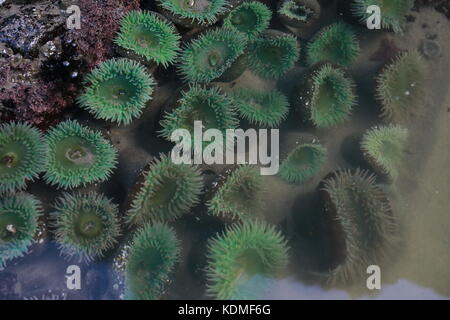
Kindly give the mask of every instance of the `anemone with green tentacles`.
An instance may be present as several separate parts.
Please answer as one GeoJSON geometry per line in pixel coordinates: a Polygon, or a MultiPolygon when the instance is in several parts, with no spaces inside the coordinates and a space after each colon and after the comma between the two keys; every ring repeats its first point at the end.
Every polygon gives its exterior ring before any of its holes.
{"type": "MultiPolygon", "coordinates": [[[[162,129],[160,135],[169,140],[174,130],[181,129],[185,129],[190,132],[193,146],[194,140],[194,121],[202,121],[203,129],[217,129],[225,135],[227,129],[233,129],[237,127],[238,122],[232,99],[224,94],[218,87],[213,87],[207,88],[199,86],[191,86],[188,91],[183,92],[183,96],[178,103],[178,107],[170,113],[166,114],[161,123],[162,129]]],[[[203,147],[209,146],[209,142],[203,141],[203,147]]]]}
{"type": "Polygon", "coordinates": [[[101,194],[92,192],[88,193],[65,194],[56,200],[55,210],[52,214],[53,222],[53,226],[55,229],[56,241],[63,256],[69,259],[77,259],[81,262],[84,261],[89,262],[96,259],[102,258],[106,252],[114,247],[120,234],[120,224],[118,216],[118,206],[101,194]]]}
{"type": "Polygon", "coordinates": [[[307,46],[306,53],[307,63],[310,65],[326,61],[345,66],[352,64],[358,57],[360,50],[359,43],[353,30],[346,24],[340,22],[329,25],[318,32],[307,46]]]}
{"type": "Polygon", "coordinates": [[[36,198],[28,194],[23,193],[19,193],[14,195],[0,196],[0,271],[4,268],[7,261],[20,257],[27,253],[28,249],[33,242],[33,239],[38,229],[38,218],[42,215],[41,204],[36,198]]]}
{"type": "Polygon", "coordinates": [[[253,40],[257,36],[268,28],[272,13],[270,9],[267,6],[260,2],[254,1],[249,2],[245,2],[234,9],[228,15],[224,20],[223,25],[226,28],[234,29],[245,34],[249,40],[253,40]]]}
{"type": "Polygon", "coordinates": [[[176,164],[167,156],[161,155],[160,159],[154,161],[151,165],[137,194],[132,203],[131,208],[128,212],[127,220],[131,223],[137,225],[143,225],[144,223],[157,221],[164,222],[173,220],[188,212],[198,203],[203,186],[201,174],[197,167],[186,164],[176,164]]]}
{"type": "Polygon", "coordinates": [[[213,215],[218,216],[222,216],[231,220],[246,220],[258,218],[258,213],[262,208],[264,204],[263,195],[263,181],[262,177],[256,168],[249,166],[241,166],[233,170],[224,177],[224,181],[219,184],[211,199],[207,203],[208,212],[213,215]]]}
{"type": "Polygon", "coordinates": [[[237,111],[242,117],[250,122],[250,123],[265,127],[271,128],[276,127],[286,118],[289,111],[289,101],[287,97],[277,90],[266,91],[262,91],[251,89],[239,89],[232,92],[231,95],[235,103],[237,111]]]}
{"type": "Polygon", "coordinates": [[[77,121],[69,120],[61,123],[49,130],[47,137],[49,155],[49,159],[45,179],[47,183],[63,188],[72,188],[96,182],[101,182],[107,180],[115,167],[117,162],[117,150],[98,132],[81,125],[77,121]]]}
{"type": "Polygon", "coordinates": [[[338,245],[339,257],[336,266],[331,269],[328,276],[328,282],[341,284],[358,280],[366,276],[367,265],[382,265],[399,243],[397,218],[393,213],[387,196],[375,182],[375,176],[359,169],[355,171],[346,170],[334,172],[321,183],[321,192],[324,203],[325,212],[329,219],[331,225],[330,232],[333,236],[333,244],[338,245]]]}
{"type": "Polygon", "coordinates": [[[377,78],[376,95],[382,106],[382,117],[387,120],[395,122],[400,120],[423,103],[426,96],[424,88],[426,75],[426,64],[422,56],[416,51],[408,51],[400,54],[390,63],[385,67],[377,78]]]}
{"type": "Polygon", "coordinates": [[[371,14],[367,12],[367,8],[372,5],[375,5],[379,7],[381,11],[381,27],[385,29],[390,29],[397,33],[403,33],[407,21],[406,17],[414,6],[414,0],[353,0],[352,5],[352,13],[359,18],[365,26],[371,14]]]}
{"type": "Polygon", "coordinates": [[[38,177],[39,173],[45,170],[47,159],[47,145],[43,136],[38,130],[28,124],[12,122],[6,123],[0,125],[0,193],[12,192],[18,190],[24,189],[27,181],[31,181],[38,177]]]}
{"type": "Polygon", "coordinates": [[[327,151],[325,147],[319,144],[312,144],[308,143],[306,144],[302,144],[298,146],[288,154],[287,158],[281,163],[280,170],[280,174],[281,178],[290,183],[302,184],[317,175],[320,171],[325,163],[326,159],[327,151]]]}
{"type": "Polygon", "coordinates": [[[179,47],[180,36],[174,26],[161,18],[156,13],[141,11],[131,11],[122,18],[119,31],[115,41],[116,44],[125,49],[130,50],[139,56],[143,57],[148,61],[152,61],[159,65],[166,67],[175,61],[179,47]]]}
{"type": "Polygon", "coordinates": [[[226,13],[228,9],[227,6],[228,4],[226,0],[157,0],[156,3],[160,11],[171,20],[178,24],[188,28],[195,27],[205,27],[215,23],[226,13]]]}
{"type": "Polygon", "coordinates": [[[208,246],[208,264],[207,271],[208,283],[207,290],[209,294],[217,299],[231,299],[236,297],[243,298],[240,290],[247,288],[249,283],[254,279],[258,277],[275,278],[283,271],[287,264],[288,260],[288,250],[287,243],[282,234],[273,227],[261,221],[254,221],[230,226],[225,233],[209,241],[208,246]]]}
{"type": "Polygon", "coordinates": [[[356,95],[354,89],[355,85],[353,80],[348,76],[344,70],[338,67],[328,64],[318,65],[312,68],[305,82],[302,86],[296,99],[298,106],[306,118],[319,128],[327,128],[339,125],[349,119],[352,110],[356,103],[356,95]]]}
{"type": "Polygon", "coordinates": [[[163,224],[158,223],[153,225],[147,225],[138,231],[134,237],[128,255],[128,259],[126,265],[126,281],[127,291],[126,295],[128,299],[151,300],[157,299],[163,294],[166,289],[170,276],[179,260],[180,250],[180,246],[179,241],[173,229],[163,224]]]}
{"type": "Polygon", "coordinates": [[[309,26],[320,17],[320,6],[317,0],[281,0],[279,3],[277,12],[282,21],[286,24],[292,27],[299,28],[303,28],[309,26]]]}
{"type": "Polygon", "coordinates": [[[390,126],[376,127],[366,132],[362,139],[361,146],[365,158],[374,168],[377,172],[387,176],[392,179],[395,179],[398,175],[398,170],[404,157],[405,145],[408,138],[408,130],[399,126],[390,126]]]}
{"type": "Polygon", "coordinates": [[[78,102],[82,108],[86,109],[96,117],[96,118],[115,122],[119,124],[128,124],[134,119],[140,116],[148,101],[152,99],[153,90],[155,85],[155,81],[142,65],[134,61],[127,59],[111,59],[103,63],[86,76],[85,84],[86,88],[84,93],[78,97],[78,102]]]}
{"type": "Polygon", "coordinates": [[[244,52],[247,41],[243,34],[235,30],[221,28],[207,31],[197,38],[192,40],[183,50],[180,56],[180,62],[179,69],[185,81],[189,82],[206,83],[213,81],[223,75],[244,52]]]}
{"type": "Polygon", "coordinates": [[[258,75],[264,78],[273,79],[278,79],[294,66],[299,58],[299,51],[300,49],[296,38],[292,35],[273,30],[268,30],[259,38],[249,44],[248,62],[249,68],[258,75]]]}

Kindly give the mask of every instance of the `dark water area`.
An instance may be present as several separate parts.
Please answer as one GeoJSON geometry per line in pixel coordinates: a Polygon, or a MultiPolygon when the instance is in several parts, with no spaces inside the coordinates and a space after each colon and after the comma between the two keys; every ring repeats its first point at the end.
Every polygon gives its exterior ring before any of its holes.
{"type": "MultiPolygon", "coordinates": [[[[288,269],[279,279],[267,279],[257,275],[249,283],[252,298],[271,299],[450,299],[450,218],[449,214],[450,150],[450,72],[450,20],[429,6],[410,13],[414,18],[403,35],[380,31],[369,32],[363,27],[356,28],[362,54],[349,70],[357,85],[356,90],[358,101],[350,121],[334,129],[318,129],[298,121],[298,116],[291,110],[287,119],[280,127],[280,160],[301,142],[315,137],[329,150],[326,163],[317,176],[302,185],[288,184],[277,176],[264,176],[266,204],[261,214],[266,221],[277,226],[284,233],[290,248],[288,269]],[[391,42],[401,49],[419,49],[431,34],[439,45],[442,55],[434,59],[428,59],[427,100],[416,113],[402,119],[402,123],[411,133],[407,157],[395,182],[388,185],[382,178],[378,178],[399,218],[403,242],[394,258],[382,266],[382,290],[367,290],[366,279],[347,285],[331,286],[323,283],[320,278],[335,265],[335,253],[326,228],[327,222],[320,213],[320,201],[317,189],[321,180],[331,172],[340,169],[366,168],[359,147],[360,138],[368,128],[383,124],[379,116],[379,107],[374,98],[374,79],[386,61],[385,55],[391,42]],[[269,281],[269,289],[257,290],[269,281]]],[[[37,180],[26,191],[36,196],[43,202],[45,215],[42,222],[47,225],[41,242],[33,244],[25,256],[8,261],[4,270],[0,271],[0,299],[121,299],[125,298],[124,275],[117,264],[134,230],[124,229],[118,245],[101,260],[88,263],[64,259],[52,238],[51,229],[47,223],[52,203],[62,192],[37,180]],[[68,289],[67,268],[72,265],[79,266],[81,273],[81,290],[68,289]]],[[[161,72],[152,105],[141,117],[128,126],[116,126],[92,118],[87,112],[77,109],[71,110],[70,117],[104,132],[119,151],[118,166],[109,180],[83,189],[102,192],[119,205],[121,220],[125,217],[135,182],[150,161],[171,150],[172,145],[158,136],[157,112],[167,107],[177,96],[180,83],[170,68],[161,72]]],[[[206,214],[204,206],[198,205],[188,214],[170,223],[181,242],[180,261],[171,276],[162,299],[210,299],[206,292],[206,247],[208,239],[225,230],[225,225],[218,219],[206,214]]],[[[266,90],[277,89],[289,96],[296,90],[296,84],[306,71],[306,67],[300,63],[278,81],[263,80],[247,70],[236,80],[230,83],[215,83],[226,92],[240,86],[266,90]]],[[[342,19],[334,1],[320,1],[324,4],[321,19],[307,34],[299,36],[302,45],[321,27],[342,19]]],[[[216,178],[214,170],[204,167],[203,178],[207,183],[216,178]]],[[[271,27],[284,30],[289,30],[274,18],[271,27]]]]}

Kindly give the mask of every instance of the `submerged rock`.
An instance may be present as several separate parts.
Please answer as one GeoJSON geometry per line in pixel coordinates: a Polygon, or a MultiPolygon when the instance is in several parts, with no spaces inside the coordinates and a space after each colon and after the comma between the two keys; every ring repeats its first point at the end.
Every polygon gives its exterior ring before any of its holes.
{"type": "Polygon", "coordinates": [[[0,23],[0,41],[6,44],[15,51],[27,56],[32,56],[37,54],[40,46],[49,40],[54,38],[57,34],[62,32],[65,18],[61,13],[59,7],[46,0],[45,2],[25,6],[16,13],[6,17],[0,23]]]}

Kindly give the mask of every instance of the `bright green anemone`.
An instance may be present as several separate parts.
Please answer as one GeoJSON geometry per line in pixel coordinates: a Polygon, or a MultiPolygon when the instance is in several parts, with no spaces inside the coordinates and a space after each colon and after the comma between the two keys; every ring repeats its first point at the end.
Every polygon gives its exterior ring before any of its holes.
{"type": "Polygon", "coordinates": [[[358,56],[360,51],[359,43],[353,30],[346,24],[339,22],[325,27],[321,30],[318,33],[307,46],[306,50],[307,64],[312,65],[321,62],[330,62],[345,66],[352,64],[358,56]]]}
{"type": "Polygon", "coordinates": [[[250,43],[249,47],[248,60],[249,68],[258,75],[264,78],[273,79],[278,79],[294,66],[299,58],[299,51],[300,49],[296,38],[292,35],[279,32],[274,34],[266,32],[261,37],[250,43]]]}
{"type": "Polygon", "coordinates": [[[52,214],[54,221],[55,234],[57,243],[62,255],[69,259],[78,259],[78,261],[91,261],[95,259],[102,258],[106,252],[114,247],[120,234],[120,224],[118,214],[118,206],[112,203],[111,200],[100,194],[92,192],[88,193],[66,194],[56,200],[55,210],[52,214]]]}
{"type": "Polygon", "coordinates": [[[277,90],[264,91],[249,89],[239,89],[232,92],[231,95],[233,97],[237,110],[240,115],[251,123],[264,127],[273,128],[279,126],[282,121],[286,118],[289,111],[289,101],[287,97],[277,90]]]}
{"type": "Polygon", "coordinates": [[[257,168],[249,166],[242,166],[237,168],[228,175],[225,180],[215,193],[211,200],[207,202],[208,212],[213,215],[220,215],[234,219],[247,220],[257,218],[264,204],[263,190],[263,180],[257,168]]]}
{"type": "Polygon", "coordinates": [[[232,299],[237,297],[242,298],[241,290],[247,290],[250,283],[262,276],[266,278],[277,278],[287,265],[288,259],[288,249],[286,241],[281,233],[272,226],[260,221],[253,221],[248,223],[233,225],[228,228],[226,232],[209,241],[208,248],[208,265],[207,269],[208,285],[207,290],[209,294],[217,299],[232,299]]]}
{"type": "Polygon", "coordinates": [[[174,230],[166,225],[157,223],[153,225],[147,225],[138,231],[134,237],[128,255],[128,259],[126,269],[127,299],[152,300],[158,299],[165,292],[170,275],[174,269],[176,264],[179,260],[180,250],[180,245],[174,230]]]}
{"type": "Polygon", "coordinates": [[[202,26],[207,26],[217,22],[218,18],[227,11],[227,0],[157,0],[158,5],[171,14],[176,17],[175,22],[176,22],[180,19],[186,22],[182,24],[185,24],[190,20],[190,24],[202,26]]]}
{"type": "Polygon", "coordinates": [[[223,26],[227,28],[231,28],[243,33],[247,36],[249,40],[253,40],[255,37],[268,28],[272,13],[270,9],[267,6],[260,2],[253,1],[251,2],[245,2],[231,11],[225,19],[224,18],[223,26]]]}
{"type": "Polygon", "coordinates": [[[424,88],[426,79],[426,63],[421,55],[416,50],[401,53],[390,63],[386,66],[377,78],[377,85],[376,89],[377,97],[382,106],[382,117],[387,120],[395,122],[400,121],[409,113],[414,110],[422,104],[426,96],[424,88]]]}
{"type": "Polygon", "coordinates": [[[298,146],[288,154],[287,158],[281,163],[280,170],[280,176],[286,181],[291,183],[302,184],[317,175],[325,163],[326,159],[327,151],[325,147],[319,144],[303,144],[298,146]]]}
{"type": "Polygon", "coordinates": [[[146,106],[147,102],[151,100],[155,83],[153,78],[142,65],[134,61],[127,59],[111,59],[103,63],[87,75],[84,84],[86,88],[85,92],[78,98],[78,103],[97,118],[116,122],[119,124],[128,124],[134,119],[139,117],[146,106]]]}
{"type": "MultiPolygon", "coordinates": [[[[225,135],[227,129],[233,129],[237,127],[238,122],[235,109],[233,105],[233,100],[227,96],[217,87],[212,87],[208,88],[197,86],[191,86],[187,91],[183,92],[183,96],[178,103],[178,107],[170,113],[166,114],[161,123],[162,129],[160,133],[164,138],[170,140],[172,133],[178,129],[187,129],[191,136],[191,146],[194,146],[194,121],[202,121],[203,130],[216,129],[225,135]]],[[[205,147],[212,143],[203,140],[203,146],[205,147]]]]}
{"type": "Polygon", "coordinates": [[[158,64],[166,67],[175,61],[179,47],[180,36],[173,25],[157,16],[156,14],[151,12],[131,11],[122,18],[119,31],[115,43],[123,48],[131,50],[138,55],[143,57],[149,61],[153,61],[158,64]]]}
{"type": "Polygon", "coordinates": [[[59,124],[49,130],[47,137],[49,152],[49,159],[45,179],[47,183],[63,188],[72,188],[89,184],[89,183],[100,182],[107,180],[115,167],[117,162],[117,150],[104,138],[100,132],[94,131],[81,125],[75,121],[69,120],[59,124]]]}
{"type": "Polygon", "coordinates": [[[311,75],[307,78],[302,91],[297,101],[310,121],[318,128],[329,128],[341,124],[349,119],[353,108],[356,103],[356,96],[354,90],[355,85],[352,79],[347,75],[343,69],[333,66],[330,63],[313,68],[311,75]]]}
{"type": "Polygon", "coordinates": [[[398,175],[398,171],[402,164],[402,161],[404,157],[405,145],[408,138],[408,130],[399,126],[390,125],[392,126],[387,126],[377,127],[367,131],[362,140],[361,147],[365,157],[369,163],[380,169],[382,173],[387,175],[392,178],[396,178],[398,175]]]}
{"type": "Polygon", "coordinates": [[[33,180],[44,170],[47,162],[47,145],[43,136],[37,129],[28,124],[12,122],[6,123],[0,125],[0,193],[11,192],[22,189],[26,186],[26,182],[33,180]]]}
{"type": "Polygon", "coordinates": [[[229,69],[239,56],[243,54],[246,47],[247,41],[244,35],[236,30],[222,28],[220,29],[209,30],[190,42],[183,50],[180,57],[180,63],[179,68],[184,80],[188,82],[207,83],[219,78],[225,71],[229,69]]]}
{"type": "Polygon", "coordinates": [[[331,269],[327,280],[331,283],[346,284],[352,281],[359,281],[367,276],[366,270],[369,265],[382,265],[393,252],[393,249],[397,247],[399,238],[398,233],[398,224],[397,219],[391,208],[388,198],[380,186],[375,183],[375,176],[359,169],[355,171],[345,170],[336,172],[325,179],[321,188],[325,194],[323,199],[328,199],[325,205],[325,212],[335,226],[331,228],[338,231],[336,244],[341,243],[343,253],[336,266],[331,269]]]}
{"type": "Polygon", "coordinates": [[[19,193],[14,195],[0,196],[0,271],[4,268],[7,261],[20,257],[27,253],[28,249],[33,242],[33,239],[38,229],[38,218],[42,215],[41,204],[35,197],[24,193],[19,193]]]}
{"type": "Polygon", "coordinates": [[[368,7],[374,5],[379,6],[381,13],[381,28],[390,29],[397,33],[401,33],[404,31],[406,23],[406,17],[413,7],[414,5],[414,0],[353,0],[352,5],[352,11],[354,15],[358,17],[363,24],[366,25],[367,21],[373,13],[367,11],[368,7]]]}
{"type": "Polygon", "coordinates": [[[127,220],[132,224],[141,225],[148,222],[161,221],[170,221],[175,219],[188,212],[198,203],[203,186],[202,176],[197,167],[186,164],[175,164],[170,157],[162,155],[159,160],[155,160],[151,165],[137,194],[132,203],[131,208],[128,212],[127,220]]]}

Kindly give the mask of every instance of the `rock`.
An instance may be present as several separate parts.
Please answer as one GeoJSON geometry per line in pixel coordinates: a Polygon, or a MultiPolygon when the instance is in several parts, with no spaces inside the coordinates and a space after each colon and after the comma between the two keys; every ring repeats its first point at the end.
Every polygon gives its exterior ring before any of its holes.
{"type": "Polygon", "coordinates": [[[6,17],[0,22],[0,42],[3,42],[16,52],[19,52],[26,56],[32,56],[37,54],[39,50],[39,46],[54,38],[59,33],[63,32],[63,27],[65,22],[65,18],[61,13],[59,7],[48,1],[30,5],[26,5],[20,8],[20,11],[6,17]]]}

